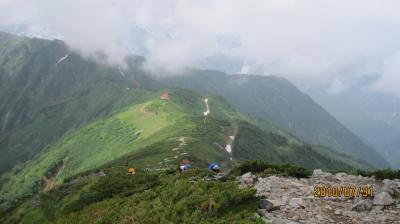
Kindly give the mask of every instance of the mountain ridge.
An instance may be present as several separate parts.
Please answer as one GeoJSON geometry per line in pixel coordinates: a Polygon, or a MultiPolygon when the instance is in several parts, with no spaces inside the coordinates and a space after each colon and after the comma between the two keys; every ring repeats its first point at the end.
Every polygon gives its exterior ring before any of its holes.
{"type": "Polygon", "coordinates": [[[49,186],[55,186],[62,184],[64,180],[80,173],[100,169],[108,164],[113,163],[128,166],[133,166],[139,169],[160,170],[177,167],[181,159],[190,159],[194,166],[205,167],[211,162],[217,161],[225,171],[236,164],[246,160],[262,158],[267,161],[279,164],[289,163],[303,166],[310,169],[322,167],[331,170],[351,170],[368,168],[367,164],[360,163],[355,160],[349,162],[330,158],[286,135],[282,135],[274,129],[270,129],[237,112],[220,98],[216,96],[207,96],[211,113],[205,117],[203,113],[205,106],[201,96],[190,91],[182,89],[169,89],[171,100],[163,100],[159,99],[160,92],[150,92],[148,100],[140,103],[135,103],[119,111],[108,117],[94,121],[67,135],[38,154],[32,159],[1,177],[0,201],[4,206],[14,203],[17,198],[28,197],[49,187],[48,179],[52,182],[49,186]],[[230,144],[230,151],[225,147],[230,144]]]}
{"type": "MultiPolygon", "coordinates": [[[[211,93],[223,96],[239,111],[261,119],[284,129],[301,140],[316,145],[326,145],[341,152],[364,159],[378,167],[386,167],[388,164],[381,156],[344,126],[336,120],[309,96],[303,93],[287,80],[283,78],[272,76],[240,75],[228,75],[222,72],[210,70],[191,70],[184,75],[172,77],[167,77],[161,80],[156,80],[160,86],[176,86],[195,90],[204,94],[211,93]]],[[[132,73],[136,80],[143,78],[142,73],[132,73]]],[[[145,78],[147,83],[148,78],[145,78]]]]}
{"type": "MultiPolygon", "coordinates": [[[[106,65],[99,65],[95,62],[82,58],[74,52],[70,52],[64,43],[58,40],[52,41],[11,36],[7,34],[2,43],[3,49],[0,56],[0,68],[7,68],[0,79],[5,79],[1,88],[0,95],[5,96],[0,99],[0,115],[2,122],[0,149],[9,159],[2,161],[0,172],[11,169],[13,161],[23,162],[31,158],[42,149],[67,133],[99,118],[107,116],[117,109],[127,105],[134,101],[140,101],[146,98],[145,89],[159,89],[175,86],[192,89],[205,95],[212,93],[226,97],[230,103],[242,112],[261,119],[265,122],[287,130],[304,142],[308,142],[314,145],[326,145],[330,148],[338,149],[342,153],[349,154],[346,147],[336,147],[341,144],[323,144],[335,142],[337,137],[333,137],[328,134],[311,138],[302,136],[308,133],[320,133],[307,125],[314,123],[313,114],[307,115],[307,108],[303,109],[300,101],[310,100],[307,96],[300,92],[289,82],[281,78],[237,75],[229,76],[221,72],[197,70],[191,70],[190,74],[162,79],[155,79],[150,75],[141,70],[139,65],[145,59],[141,57],[131,57],[126,72],[123,68],[106,65]],[[18,63],[14,66],[8,66],[9,62],[5,57],[16,57],[18,63]],[[50,127],[59,128],[56,132],[49,133],[50,127]],[[228,85],[224,91],[218,91],[218,87],[228,85]],[[296,97],[301,98],[295,107],[289,104],[296,104],[296,97]],[[257,87],[247,86],[248,80],[257,87]],[[15,154],[15,148],[19,148],[19,154],[15,154]],[[256,89],[262,93],[261,98],[257,93],[256,89]],[[297,109],[302,109],[302,113],[298,113],[297,109]],[[186,84],[186,79],[193,79],[186,84]],[[287,87],[280,90],[279,86],[287,87]],[[319,141],[309,141],[315,138],[319,141]],[[32,134],[35,128],[37,133],[32,134]]],[[[355,136],[345,131],[345,140],[355,136]]],[[[359,150],[363,151],[364,145],[356,141],[359,150]]],[[[310,104],[313,109],[320,110],[317,104],[310,104]]],[[[364,150],[374,156],[366,146],[364,150]]],[[[362,158],[368,160],[368,156],[361,154],[362,158]]],[[[341,126],[333,122],[342,131],[341,126]]],[[[325,129],[333,129],[328,125],[325,129]]],[[[353,153],[356,158],[361,156],[353,153]]]]}

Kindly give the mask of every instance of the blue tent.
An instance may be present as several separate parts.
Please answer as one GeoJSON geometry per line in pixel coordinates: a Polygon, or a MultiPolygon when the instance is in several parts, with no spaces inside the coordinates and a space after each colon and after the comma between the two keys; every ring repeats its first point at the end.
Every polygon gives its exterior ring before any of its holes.
{"type": "Polygon", "coordinates": [[[212,162],[208,167],[209,170],[214,170],[214,168],[218,167],[219,169],[219,167],[218,163],[214,162],[212,162]]]}

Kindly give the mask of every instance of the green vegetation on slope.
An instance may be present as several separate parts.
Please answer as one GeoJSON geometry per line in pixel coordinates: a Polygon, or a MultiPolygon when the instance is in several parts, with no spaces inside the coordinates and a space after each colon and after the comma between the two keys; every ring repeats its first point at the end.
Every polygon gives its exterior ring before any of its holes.
{"type": "MultiPolygon", "coordinates": [[[[310,99],[305,96],[287,81],[273,77],[243,76],[232,76],[212,71],[192,70],[187,76],[175,77],[166,80],[156,81],[139,69],[141,58],[132,58],[129,69],[121,73],[119,68],[84,59],[75,53],[69,51],[63,42],[24,38],[0,33],[0,154],[0,174],[20,164],[11,174],[17,173],[27,165],[22,162],[32,159],[43,158],[42,150],[48,153],[53,150],[60,139],[101,118],[107,117],[124,107],[147,101],[153,95],[147,91],[138,88],[159,88],[163,86],[180,86],[201,92],[206,95],[213,93],[221,94],[240,111],[245,112],[286,129],[303,141],[313,143],[325,143],[335,150],[340,150],[342,154],[329,153],[322,147],[303,147],[300,142],[280,129],[268,126],[240,114],[222,98],[214,96],[210,97],[212,116],[202,122],[202,113],[205,109],[200,96],[180,90],[173,100],[182,113],[191,114],[193,118],[181,122],[169,130],[165,128],[165,133],[180,131],[180,135],[174,135],[168,138],[162,135],[152,136],[153,142],[136,147],[147,150],[127,150],[119,143],[108,142],[110,149],[100,148],[101,153],[84,154],[80,156],[93,156],[93,163],[75,164],[77,170],[91,169],[104,159],[107,150],[112,152],[109,160],[119,158],[115,155],[127,153],[144,166],[157,163],[166,158],[173,165],[178,159],[165,149],[180,144],[179,137],[184,136],[188,147],[182,153],[187,153],[188,157],[196,160],[203,164],[215,159],[229,167],[232,162],[225,162],[228,157],[223,148],[228,141],[227,135],[239,130],[239,119],[260,127],[257,133],[247,132],[263,139],[259,145],[256,140],[252,149],[252,136],[241,138],[233,157],[233,163],[245,159],[262,156],[274,162],[287,162],[300,164],[310,167],[320,166],[347,169],[345,165],[334,165],[339,160],[358,168],[368,167],[364,162],[346,158],[349,153],[356,156],[372,157],[374,163],[380,163],[378,157],[329,116],[310,99]],[[287,147],[279,142],[282,138],[270,134],[271,131],[287,139],[287,147]],[[328,157],[335,155],[332,159],[321,158],[318,154],[328,157]],[[249,156],[245,151],[255,151],[249,156]],[[297,154],[301,160],[295,161],[297,154]],[[57,62],[68,55],[62,62],[57,62]],[[303,155],[310,155],[310,159],[303,155]]],[[[69,158],[62,150],[52,154],[47,165],[32,169],[42,171],[50,178],[54,171],[63,168],[58,179],[62,179],[66,174],[70,175],[68,161],[80,161],[75,158],[69,158]]],[[[85,138],[73,139],[78,143],[69,142],[69,147],[98,148],[96,141],[85,143],[79,142],[90,139],[87,134],[85,138]]],[[[140,128],[116,122],[112,128],[140,133],[140,128]]],[[[14,177],[4,175],[0,181],[0,187],[14,177]]],[[[38,179],[39,175],[26,175],[24,181],[31,183],[31,179],[38,179]]],[[[31,184],[32,190],[37,191],[42,184],[31,184]]],[[[148,111],[161,109],[153,104],[148,111]]],[[[152,125],[158,126],[150,121],[142,126],[152,125]]],[[[121,136],[121,141],[125,141],[126,136],[121,136]]],[[[137,145],[140,139],[132,141],[137,145]]]]}
{"type": "Polygon", "coordinates": [[[0,154],[0,174],[11,169],[16,165],[32,158],[47,146],[54,143],[66,134],[72,132],[89,123],[98,119],[109,115],[125,106],[140,102],[148,98],[148,92],[133,87],[120,73],[117,68],[99,64],[82,58],[77,54],[69,51],[65,44],[60,41],[52,41],[19,37],[0,33],[0,154]],[[56,63],[67,54],[69,56],[60,63],[56,63]]]}
{"type": "MultiPolygon", "coordinates": [[[[207,70],[193,70],[187,72],[185,76],[170,77],[164,80],[158,81],[159,86],[175,86],[194,90],[206,94],[211,93],[219,95],[225,98],[239,111],[250,115],[271,123],[289,132],[304,142],[314,145],[324,145],[341,153],[355,157],[366,161],[375,167],[385,167],[389,165],[380,155],[368,146],[358,137],[336,120],[319,105],[313,101],[310,97],[304,94],[288,81],[282,78],[271,76],[245,75],[228,75],[222,72],[207,70]]],[[[138,72],[136,79],[142,78],[138,72]]]]}
{"type": "MultiPolygon", "coordinates": [[[[286,137],[275,133],[265,133],[258,127],[246,122],[240,122],[238,133],[234,143],[235,147],[233,154],[235,158],[240,158],[240,161],[261,158],[266,161],[273,163],[286,163],[299,165],[309,169],[320,168],[333,171],[336,170],[354,170],[353,165],[358,167],[367,168],[369,167],[366,165],[350,159],[346,162],[342,162],[339,157],[333,158],[322,155],[319,150],[314,150],[314,148],[308,145],[298,144],[289,142],[286,137]]],[[[328,151],[334,155],[335,155],[335,151],[328,151]]]]}
{"type": "Polygon", "coordinates": [[[203,179],[211,174],[207,170],[195,169],[182,173],[177,173],[173,171],[139,173],[135,175],[127,175],[124,167],[114,166],[104,178],[93,174],[85,177],[80,177],[62,185],[51,192],[41,193],[39,197],[32,198],[0,219],[1,223],[263,223],[262,220],[254,217],[257,207],[255,192],[253,188],[240,189],[235,181],[211,181],[203,179]]]}
{"type": "Polygon", "coordinates": [[[28,196],[45,186],[46,182],[42,180],[44,176],[50,178],[56,174],[58,184],[65,178],[84,171],[94,169],[112,160],[114,160],[130,152],[152,144],[153,143],[173,137],[180,131],[175,125],[176,121],[182,124],[190,125],[190,122],[183,122],[183,116],[172,104],[156,99],[127,108],[123,111],[106,119],[102,119],[91,124],[80,130],[69,135],[62,141],[50,147],[40,154],[33,160],[14,170],[16,172],[3,177],[4,184],[1,190],[2,195],[1,199],[7,201],[12,201],[15,197],[28,196]],[[54,174],[55,167],[62,163],[62,169],[58,169],[54,174]],[[158,107],[158,111],[152,111],[154,107],[158,107]]]}
{"type": "Polygon", "coordinates": [[[383,170],[369,171],[371,172],[360,170],[357,171],[358,176],[359,175],[366,176],[374,176],[378,179],[380,180],[389,179],[400,179],[400,170],[384,169],[383,170]]]}
{"type": "MultiPolygon", "coordinates": [[[[163,86],[149,77],[137,79],[137,74],[143,75],[143,71],[129,70],[122,73],[118,68],[89,61],[68,50],[62,42],[16,37],[0,33],[0,128],[0,173],[14,168],[0,177],[0,204],[9,206],[17,203],[21,197],[30,197],[43,190],[47,191],[79,173],[99,169],[114,161],[120,164],[143,168],[162,169],[177,165],[182,158],[193,160],[193,166],[204,167],[212,161],[218,161],[226,171],[236,163],[248,159],[262,159],[274,163],[290,163],[304,166],[308,168],[321,168],[346,170],[368,166],[359,161],[348,159],[344,160],[334,152],[327,148],[322,151],[317,147],[309,147],[283,130],[272,125],[267,125],[255,118],[250,118],[236,111],[224,98],[208,94],[227,81],[225,75],[212,77],[208,80],[202,80],[188,75],[188,86],[208,96],[211,113],[206,119],[202,114],[205,110],[204,97],[189,90],[181,89],[170,89],[172,100],[162,101],[157,98],[161,92],[153,92],[138,88],[163,86]],[[233,148],[232,161],[225,149],[226,144],[232,144],[233,148]],[[231,140],[229,136],[236,136],[235,141],[231,140]],[[207,90],[199,88],[203,85],[207,90]],[[61,58],[65,59],[58,63],[61,58]]],[[[232,80],[228,80],[229,91],[222,93],[237,107],[236,103],[255,102],[263,106],[266,102],[256,100],[268,98],[268,116],[278,116],[275,109],[284,108],[281,115],[289,117],[287,108],[276,102],[276,96],[269,92],[265,96],[259,97],[248,92],[238,93],[247,81],[233,75],[232,80]]],[[[274,85],[268,87],[273,93],[274,85]]],[[[258,107],[257,112],[266,112],[258,107]]],[[[255,90],[250,86],[249,91],[255,90]]]]}
{"type": "Polygon", "coordinates": [[[176,167],[182,159],[190,159],[195,167],[206,167],[210,162],[217,161],[225,171],[236,163],[249,159],[262,159],[272,163],[288,163],[300,165],[309,168],[322,168],[332,170],[352,170],[351,166],[336,160],[328,159],[308,147],[263,126],[263,129],[255,125],[255,121],[244,116],[235,111],[221,97],[209,96],[209,103],[211,115],[204,117],[202,113],[205,109],[202,97],[188,90],[176,89],[171,89],[170,94],[172,99],[167,101],[158,99],[161,92],[153,93],[151,98],[147,101],[127,107],[107,118],[101,119],[86,126],[68,135],[61,140],[45,149],[33,159],[15,168],[12,172],[2,176],[1,204],[6,207],[16,204],[21,197],[29,197],[39,191],[51,189],[56,185],[62,184],[63,180],[79,173],[104,167],[110,162],[142,168],[161,169],[176,167]],[[230,136],[234,136],[232,160],[224,147],[231,141],[230,136]]]}
{"type": "MultiPolygon", "coordinates": [[[[100,172],[91,172],[81,173],[67,180],[57,188],[48,192],[43,192],[27,200],[13,209],[6,211],[0,211],[0,222],[7,224],[22,223],[26,224],[33,223],[166,223],[264,223],[254,215],[257,209],[257,199],[253,188],[239,189],[234,177],[249,172],[262,176],[276,175],[303,178],[308,178],[311,174],[310,170],[300,167],[287,164],[273,164],[258,160],[246,161],[234,167],[225,178],[213,180],[213,173],[207,170],[195,168],[180,174],[175,168],[163,171],[150,171],[146,172],[139,170],[136,175],[127,175],[125,166],[113,163],[111,168],[106,167],[100,172]]],[[[373,173],[379,178],[399,178],[399,171],[383,170],[373,173]]]]}
{"type": "Polygon", "coordinates": [[[273,164],[260,160],[248,160],[236,166],[229,172],[228,176],[232,177],[233,176],[237,176],[242,175],[248,172],[255,174],[280,175],[289,176],[299,178],[308,178],[311,174],[311,172],[303,167],[295,166],[288,164],[273,164]]]}

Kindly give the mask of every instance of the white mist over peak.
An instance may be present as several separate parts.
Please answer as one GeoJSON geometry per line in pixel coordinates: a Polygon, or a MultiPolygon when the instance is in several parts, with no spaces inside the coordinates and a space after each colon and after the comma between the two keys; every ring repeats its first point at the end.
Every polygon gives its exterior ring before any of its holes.
{"type": "Polygon", "coordinates": [[[66,41],[70,48],[88,56],[101,52],[106,54],[111,63],[122,63],[125,57],[132,54],[142,55],[147,58],[145,68],[155,73],[171,74],[184,73],[186,67],[204,67],[223,70],[232,73],[271,74],[288,78],[299,86],[319,87],[335,94],[350,85],[353,80],[362,78],[371,74],[377,74],[378,78],[371,85],[371,90],[387,92],[399,95],[400,71],[400,16],[397,11],[400,7],[400,1],[388,0],[377,1],[371,0],[327,1],[295,0],[241,0],[219,1],[172,0],[162,1],[149,0],[145,1],[133,0],[64,0],[60,1],[44,0],[39,1],[23,0],[0,0],[0,28],[17,26],[23,21],[30,21],[22,34],[37,35],[43,37],[59,37],[66,41]]]}

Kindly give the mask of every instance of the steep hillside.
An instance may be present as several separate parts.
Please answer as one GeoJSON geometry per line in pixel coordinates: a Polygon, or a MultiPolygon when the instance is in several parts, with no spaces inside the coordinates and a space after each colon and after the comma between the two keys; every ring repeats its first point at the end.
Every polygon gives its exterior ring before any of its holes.
{"type": "Polygon", "coordinates": [[[393,167],[400,168],[400,159],[398,149],[400,146],[399,142],[400,136],[400,126],[398,122],[400,110],[400,99],[392,95],[375,92],[371,92],[369,88],[371,84],[359,84],[352,88],[335,95],[331,95],[315,91],[310,91],[313,97],[337,119],[352,130],[356,134],[362,138],[376,149],[384,158],[388,160],[393,167]]]}
{"type": "MultiPolygon", "coordinates": [[[[162,80],[154,78],[139,69],[144,59],[139,57],[133,57],[128,61],[129,69],[95,63],[69,51],[63,42],[24,38],[0,33],[0,112],[0,151],[4,156],[0,157],[0,173],[11,169],[16,165],[32,158],[48,146],[54,144],[62,137],[99,118],[106,117],[122,107],[146,101],[149,97],[146,89],[159,89],[168,86],[179,86],[197,91],[205,95],[212,93],[224,96],[239,111],[261,119],[267,123],[269,128],[278,130],[284,128],[302,141],[315,145],[325,145],[346,155],[350,154],[357,158],[361,158],[377,166],[386,163],[350,132],[344,128],[310,99],[285,80],[272,77],[250,76],[231,76],[213,71],[191,70],[189,74],[162,80]]],[[[278,133],[289,136],[283,131],[278,133]]]]}
{"type": "MultiPolygon", "coordinates": [[[[92,169],[118,158],[125,154],[141,147],[147,146],[160,140],[168,140],[169,137],[174,137],[179,136],[170,128],[178,121],[183,122],[181,114],[177,112],[175,108],[169,105],[165,105],[161,102],[146,101],[148,102],[127,108],[123,111],[107,119],[101,119],[69,135],[62,141],[46,149],[32,160],[14,169],[14,173],[9,176],[5,176],[6,182],[2,189],[2,196],[11,195],[8,200],[12,200],[15,195],[23,195],[37,190],[46,185],[47,179],[57,174],[57,181],[80,172],[92,169]],[[57,168],[61,165],[62,169],[57,168]],[[14,186],[20,186],[15,189],[14,186]],[[44,181],[42,177],[46,177],[44,181]],[[161,107],[162,111],[158,108],[161,107]]],[[[184,125],[190,125],[188,122],[184,125]]]]}
{"type": "Polygon", "coordinates": [[[261,159],[274,163],[288,163],[297,164],[311,169],[317,167],[332,170],[351,170],[355,168],[368,168],[368,165],[355,161],[340,162],[340,159],[334,160],[320,154],[309,146],[305,146],[293,139],[265,126],[257,126],[255,120],[246,117],[237,112],[220,97],[210,96],[208,101],[210,112],[206,117],[203,113],[206,108],[204,98],[190,91],[179,89],[170,91],[171,100],[163,100],[159,99],[161,92],[147,93],[153,96],[147,101],[127,107],[109,117],[95,121],[72,133],[45,149],[31,160],[13,169],[13,171],[2,176],[1,181],[1,203],[6,207],[17,202],[20,197],[28,197],[41,190],[49,190],[60,184],[66,179],[79,173],[98,169],[110,163],[115,163],[125,166],[132,166],[157,170],[176,167],[182,159],[190,159],[195,167],[206,167],[211,161],[218,161],[224,169],[228,169],[235,163],[249,159],[261,159]],[[229,144],[230,151],[226,150],[229,144]]]}
{"type": "Polygon", "coordinates": [[[0,32],[0,155],[0,174],[10,169],[16,164],[30,159],[48,145],[56,141],[66,133],[74,130],[89,122],[110,114],[117,108],[146,99],[146,93],[141,90],[132,88],[121,75],[118,69],[96,63],[82,58],[75,53],[69,51],[63,42],[17,37],[0,32]]]}
{"type": "Polygon", "coordinates": [[[204,93],[212,93],[220,95],[224,97],[237,109],[242,112],[262,119],[286,130],[303,141],[316,145],[324,145],[339,151],[339,152],[357,157],[367,161],[377,167],[386,167],[388,164],[380,155],[367,145],[358,137],[336,120],[320,106],[309,97],[301,92],[287,80],[271,76],[241,75],[227,75],[221,72],[200,70],[192,70],[183,76],[172,77],[159,81],[160,85],[175,86],[191,89],[204,93]]]}

